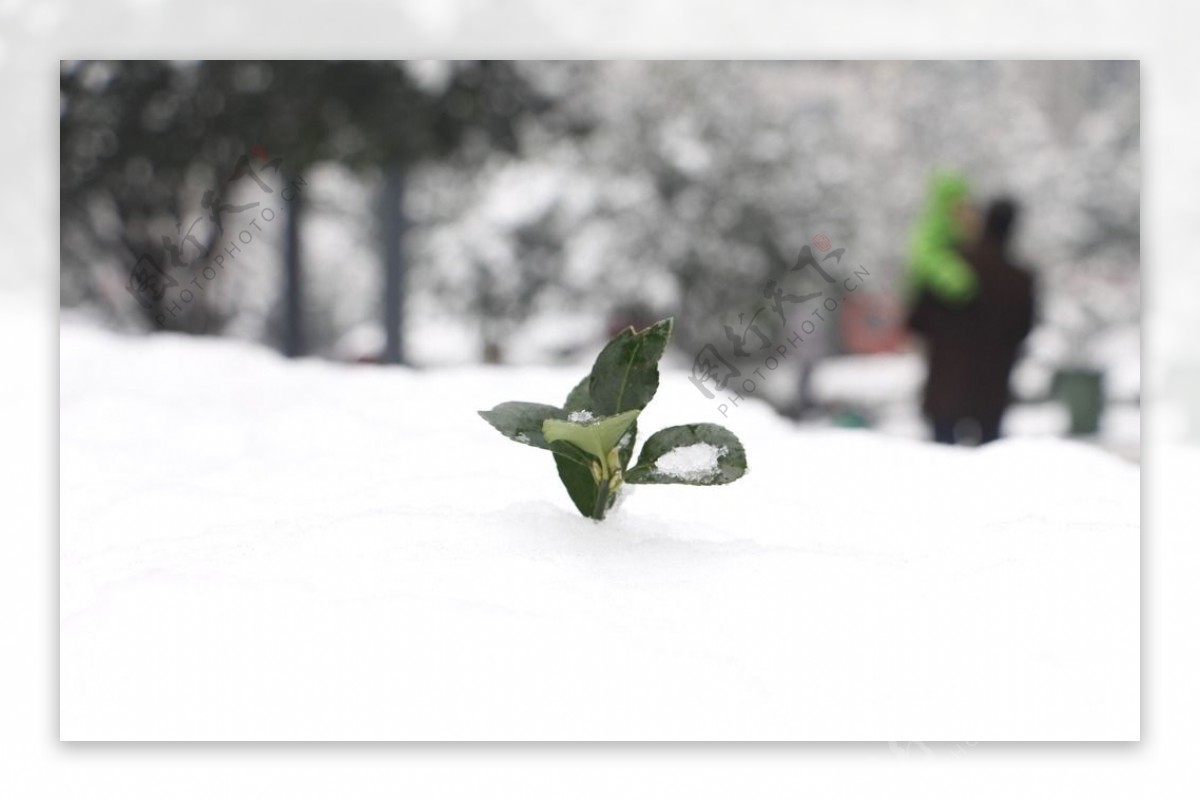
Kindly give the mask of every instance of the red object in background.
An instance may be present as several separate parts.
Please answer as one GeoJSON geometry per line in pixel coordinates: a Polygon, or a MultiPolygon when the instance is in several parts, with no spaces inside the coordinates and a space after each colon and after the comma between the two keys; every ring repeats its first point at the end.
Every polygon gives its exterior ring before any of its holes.
{"type": "Polygon", "coordinates": [[[839,327],[842,346],[846,352],[857,354],[885,353],[901,351],[906,345],[908,338],[906,323],[907,310],[902,298],[895,295],[873,294],[854,294],[845,299],[839,320],[839,327]]]}
{"type": "Polygon", "coordinates": [[[631,325],[635,330],[642,330],[654,324],[660,318],[656,317],[654,311],[647,306],[637,303],[622,306],[614,310],[609,314],[607,322],[608,332],[608,338],[611,339],[631,325]]]}

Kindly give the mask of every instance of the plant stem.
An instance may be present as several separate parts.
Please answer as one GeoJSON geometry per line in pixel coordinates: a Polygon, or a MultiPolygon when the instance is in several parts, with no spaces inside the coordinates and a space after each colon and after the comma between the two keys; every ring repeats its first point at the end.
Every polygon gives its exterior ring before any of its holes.
{"type": "Polygon", "coordinates": [[[604,476],[598,484],[596,496],[596,502],[593,511],[592,518],[599,521],[604,519],[608,504],[609,492],[609,484],[607,476],[604,476]]]}

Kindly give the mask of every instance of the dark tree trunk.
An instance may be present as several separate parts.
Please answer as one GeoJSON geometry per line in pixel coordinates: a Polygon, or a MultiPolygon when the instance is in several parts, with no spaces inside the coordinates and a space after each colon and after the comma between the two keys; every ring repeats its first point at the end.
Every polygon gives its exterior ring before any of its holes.
{"type": "Polygon", "coordinates": [[[291,196],[284,198],[285,229],[283,246],[284,254],[284,354],[289,357],[298,357],[304,355],[303,303],[300,243],[300,221],[302,196],[292,183],[297,176],[289,175],[283,191],[291,196]]]}
{"type": "Polygon", "coordinates": [[[381,213],[381,228],[383,235],[383,248],[385,279],[384,288],[384,324],[386,335],[386,347],[383,361],[389,364],[404,363],[404,303],[406,268],[403,245],[405,229],[405,219],[403,207],[405,174],[401,166],[389,166],[385,171],[381,213]]]}

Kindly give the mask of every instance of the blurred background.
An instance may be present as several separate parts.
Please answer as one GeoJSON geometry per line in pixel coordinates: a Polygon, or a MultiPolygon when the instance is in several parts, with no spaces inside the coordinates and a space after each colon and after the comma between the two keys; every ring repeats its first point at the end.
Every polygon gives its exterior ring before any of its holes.
{"type": "Polygon", "coordinates": [[[906,438],[929,436],[920,409],[924,344],[906,330],[908,248],[935,170],[957,169],[980,207],[1001,193],[1021,203],[1012,256],[1034,274],[1038,292],[1034,325],[1011,377],[1014,402],[1003,419],[1007,436],[1078,436],[1133,460],[1140,458],[1140,106],[1137,62],[64,62],[61,67],[61,299],[63,317],[125,331],[226,337],[266,344],[286,354],[370,365],[401,363],[425,370],[464,365],[586,364],[617,327],[676,316],[674,366],[692,372],[706,345],[750,373],[762,354],[738,360],[729,331],[784,343],[795,324],[770,308],[770,283],[797,297],[818,289],[816,271],[792,271],[805,247],[842,255],[824,264],[840,278],[860,271],[855,288],[747,398],[805,425],[863,427],[906,438]]]}

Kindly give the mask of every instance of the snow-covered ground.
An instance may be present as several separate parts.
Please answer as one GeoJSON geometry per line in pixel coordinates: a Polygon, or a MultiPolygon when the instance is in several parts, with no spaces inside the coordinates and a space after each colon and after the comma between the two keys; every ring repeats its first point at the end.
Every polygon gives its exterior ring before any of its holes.
{"type": "Polygon", "coordinates": [[[504,440],[474,413],[510,399],[560,403],[584,369],[466,367],[440,371],[289,362],[256,347],[166,335],[130,339],[67,323],[61,331],[61,736],[65,739],[785,739],[930,741],[1136,739],[1139,735],[1139,468],[1091,446],[1046,438],[1016,438],[978,449],[954,449],[868,432],[796,428],[759,405],[738,407],[726,419],[678,372],[665,372],[658,396],[638,420],[642,434],[683,422],[717,421],[736,431],[746,446],[751,472],[729,487],[641,486],[600,525],[576,514],[546,453],[504,440]]]}

